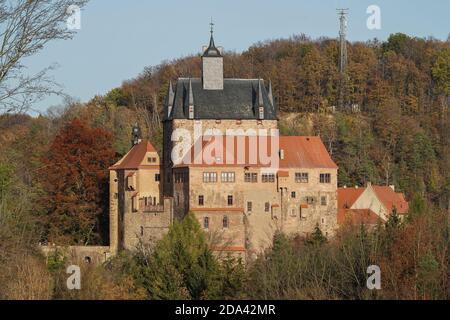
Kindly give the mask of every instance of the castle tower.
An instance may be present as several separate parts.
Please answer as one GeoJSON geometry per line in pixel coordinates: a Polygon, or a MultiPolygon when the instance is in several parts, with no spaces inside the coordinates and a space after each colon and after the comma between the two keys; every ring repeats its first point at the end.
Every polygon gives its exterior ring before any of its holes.
{"type": "Polygon", "coordinates": [[[211,23],[211,33],[209,46],[204,51],[202,57],[202,82],[204,90],[223,90],[224,86],[223,63],[223,59],[222,52],[221,48],[217,48],[215,45],[213,35],[213,23],[211,23]]]}

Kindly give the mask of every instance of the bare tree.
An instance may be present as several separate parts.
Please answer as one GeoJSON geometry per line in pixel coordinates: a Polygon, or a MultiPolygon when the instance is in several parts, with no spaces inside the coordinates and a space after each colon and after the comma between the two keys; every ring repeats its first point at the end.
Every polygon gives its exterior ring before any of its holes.
{"type": "Polygon", "coordinates": [[[23,60],[41,51],[47,43],[53,40],[63,40],[72,38],[75,31],[69,29],[66,22],[72,15],[70,8],[82,8],[89,0],[0,0],[0,114],[6,112],[23,112],[29,110],[33,104],[50,94],[62,94],[61,89],[48,74],[55,66],[50,66],[33,75],[26,75],[23,60]]]}

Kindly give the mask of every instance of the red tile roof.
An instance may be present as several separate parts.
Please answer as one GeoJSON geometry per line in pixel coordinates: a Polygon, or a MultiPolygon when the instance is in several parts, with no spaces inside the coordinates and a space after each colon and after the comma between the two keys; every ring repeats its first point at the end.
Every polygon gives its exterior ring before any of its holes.
{"type": "Polygon", "coordinates": [[[409,205],[405,198],[403,193],[396,193],[391,187],[387,186],[372,186],[380,201],[382,202],[389,212],[392,212],[393,208],[396,208],[398,214],[406,214],[409,210],[409,205]]]}
{"type": "Polygon", "coordinates": [[[338,209],[350,209],[351,207],[360,196],[365,190],[365,188],[338,188],[337,192],[338,204],[338,209]]]}
{"type": "Polygon", "coordinates": [[[369,225],[375,225],[380,222],[384,223],[385,221],[376,214],[370,209],[341,209],[343,210],[338,210],[337,221],[340,226],[346,223],[350,223],[356,225],[362,224],[369,225]]]}
{"type": "Polygon", "coordinates": [[[280,149],[284,150],[285,158],[280,161],[280,167],[287,168],[293,167],[310,168],[330,168],[337,169],[337,166],[331,158],[320,137],[314,136],[280,136],[280,149]]]}
{"type": "Polygon", "coordinates": [[[197,151],[193,145],[191,150],[184,158],[182,163],[176,167],[232,166],[270,167],[270,165],[261,161],[257,154],[272,156],[278,160],[280,168],[328,168],[337,169],[337,166],[331,158],[320,138],[321,137],[295,136],[283,136],[279,137],[279,146],[278,150],[272,150],[272,142],[270,138],[262,143],[258,137],[236,136],[232,140],[228,137],[218,137],[214,136],[208,141],[204,141],[201,137],[197,142],[199,146],[197,151]],[[213,157],[210,164],[204,159],[204,155],[213,157]],[[215,144],[223,150],[223,154],[218,150],[214,150],[215,144]],[[281,159],[280,154],[281,149],[284,153],[284,158],[281,159]]]}
{"type": "MultiPolygon", "coordinates": [[[[125,169],[131,169],[129,170],[136,169],[142,167],[141,163],[142,163],[148,151],[149,152],[156,152],[156,150],[150,142],[146,141],[142,141],[142,142],[134,146],[123,158],[110,168],[110,170],[125,169]]],[[[145,165],[145,167],[160,167],[153,165],[145,165]]]]}
{"type": "MultiPolygon", "coordinates": [[[[363,212],[359,210],[350,209],[361,195],[367,188],[363,187],[358,188],[338,188],[337,192],[338,208],[338,221],[343,222],[346,215],[351,215],[353,220],[363,219],[357,217],[363,213],[367,215],[367,212],[363,212]]],[[[375,194],[380,201],[386,208],[391,213],[395,205],[397,209],[397,214],[406,214],[409,209],[409,205],[402,193],[396,193],[390,186],[371,186],[375,194]]],[[[367,218],[370,223],[370,221],[374,222],[375,217],[371,217],[372,213],[379,218],[376,214],[371,211],[367,218]]]]}

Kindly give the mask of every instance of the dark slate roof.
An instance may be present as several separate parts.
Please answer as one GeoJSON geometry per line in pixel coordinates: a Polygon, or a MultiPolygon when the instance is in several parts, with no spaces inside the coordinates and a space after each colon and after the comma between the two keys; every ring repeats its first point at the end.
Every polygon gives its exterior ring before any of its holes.
{"type": "MultiPolygon", "coordinates": [[[[173,108],[170,118],[167,117],[167,104],[165,109],[164,120],[181,119],[188,119],[189,90],[189,80],[191,80],[194,106],[194,119],[234,119],[239,120],[254,119],[258,119],[258,82],[264,80],[252,79],[224,79],[224,90],[204,90],[201,79],[199,78],[179,78],[176,85],[173,108]]],[[[277,120],[277,108],[271,104],[265,85],[261,85],[263,102],[265,113],[264,119],[269,120],[277,120]]]]}
{"type": "Polygon", "coordinates": [[[203,57],[220,57],[222,56],[219,50],[215,45],[214,40],[212,35],[211,35],[209,47],[206,49],[203,55],[203,57]]]}

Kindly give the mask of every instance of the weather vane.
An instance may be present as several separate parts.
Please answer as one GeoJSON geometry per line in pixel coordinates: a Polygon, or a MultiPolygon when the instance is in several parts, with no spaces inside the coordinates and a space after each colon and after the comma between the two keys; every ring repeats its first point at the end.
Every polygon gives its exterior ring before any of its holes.
{"type": "Polygon", "coordinates": [[[214,30],[214,25],[216,24],[213,23],[213,19],[211,16],[210,29],[210,33],[213,34],[214,30]]]}

